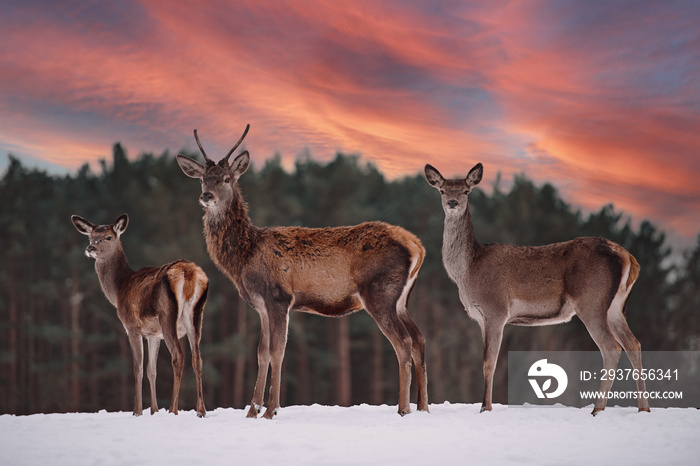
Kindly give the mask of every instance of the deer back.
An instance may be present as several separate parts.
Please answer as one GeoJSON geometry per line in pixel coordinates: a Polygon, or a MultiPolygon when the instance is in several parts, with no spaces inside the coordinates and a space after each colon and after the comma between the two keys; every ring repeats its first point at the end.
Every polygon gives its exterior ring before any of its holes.
{"type": "Polygon", "coordinates": [[[382,287],[395,284],[399,290],[405,284],[407,275],[414,277],[424,258],[424,248],[416,237],[402,228],[379,222],[367,222],[356,226],[325,228],[277,227],[262,230],[256,255],[241,272],[239,291],[263,296],[275,292],[294,298],[294,307],[327,315],[334,315],[361,308],[357,293],[364,287],[372,286],[376,277],[382,276],[382,287]]]}

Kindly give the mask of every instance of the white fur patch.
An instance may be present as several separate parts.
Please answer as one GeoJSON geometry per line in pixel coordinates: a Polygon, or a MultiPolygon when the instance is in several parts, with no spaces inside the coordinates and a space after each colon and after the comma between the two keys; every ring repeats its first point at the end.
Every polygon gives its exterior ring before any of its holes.
{"type": "Polygon", "coordinates": [[[418,254],[412,257],[411,264],[409,268],[408,279],[397,302],[397,312],[407,312],[407,303],[408,295],[416,279],[418,274],[414,274],[414,270],[418,263],[419,258],[418,254]],[[411,275],[413,275],[411,279],[411,275]]]}

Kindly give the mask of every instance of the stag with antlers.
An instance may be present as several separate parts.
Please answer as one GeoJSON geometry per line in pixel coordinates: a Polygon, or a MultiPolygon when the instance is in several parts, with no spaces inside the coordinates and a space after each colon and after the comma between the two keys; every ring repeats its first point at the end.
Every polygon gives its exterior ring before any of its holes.
{"type": "Polygon", "coordinates": [[[363,309],[370,314],[395,350],[399,365],[399,396],[398,411],[401,416],[410,412],[409,399],[412,361],[415,368],[418,390],[418,410],[428,411],[427,374],[425,359],[425,339],[409,315],[407,309],[407,300],[424,258],[425,250],[417,237],[400,227],[380,222],[369,222],[354,226],[323,228],[278,227],[260,228],[252,224],[237,181],[248,169],[250,159],[248,151],[243,151],[229,164],[229,159],[248,132],[249,124],[240,139],[223,159],[217,163],[207,156],[195,130],[195,138],[206,163],[202,164],[181,154],[176,157],[184,173],[201,181],[202,191],[199,200],[205,211],[203,219],[207,249],[213,261],[234,283],[239,293],[260,315],[261,333],[257,352],[258,375],[248,417],[257,417],[261,409],[268,368],[271,368],[271,387],[264,417],[270,419],[277,413],[279,406],[281,369],[286,345],[289,314],[291,310],[313,313],[330,317],[339,317],[363,309]]]}

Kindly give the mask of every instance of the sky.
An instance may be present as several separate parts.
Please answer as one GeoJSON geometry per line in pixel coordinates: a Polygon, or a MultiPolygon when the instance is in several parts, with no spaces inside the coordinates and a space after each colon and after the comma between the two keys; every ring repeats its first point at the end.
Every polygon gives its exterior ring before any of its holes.
{"type": "Polygon", "coordinates": [[[427,162],[447,176],[464,176],[477,161],[485,165],[485,188],[492,186],[499,172],[505,182],[522,173],[539,183],[553,183],[567,202],[588,212],[610,203],[631,216],[634,225],[647,218],[681,244],[694,245],[700,225],[700,1],[505,1],[276,0],[175,2],[168,0],[77,1],[65,0],[0,0],[0,172],[7,167],[10,153],[31,166],[62,174],[110,157],[114,142],[121,142],[131,158],[143,153],[197,153],[192,131],[196,128],[208,155],[216,160],[226,154],[249,122],[251,129],[244,143],[257,167],[278,153],[289,169],[300,156],[329,161],[338,151],[360,155],[392,179],[421,172],[427,162]]]}

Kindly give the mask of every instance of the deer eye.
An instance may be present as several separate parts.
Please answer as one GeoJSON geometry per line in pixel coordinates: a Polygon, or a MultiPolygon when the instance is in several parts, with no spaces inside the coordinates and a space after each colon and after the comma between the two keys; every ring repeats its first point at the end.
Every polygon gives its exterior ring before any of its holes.
{"type": "Polygon", "coordinates": [[[228,184],[229,183],[231,182],[231,178],[230,177],[226,177],[225,179],[224,177],[224,182],[228,184]]]}
{"type": "Polygon", "coordinates": [[[463,194],[468,195],[470,191],[468,190],[467,190],[463,192],[465,193],[463,194]]]}
{"type": "Polygon", "coordinates": [[[107,241],[111,241],[113,238],[110,236],[109,236],[105,238],[107,241]]]}
{"type": "Polygon", "coordinates": [[[443,195],[445,194],[445,191],[443,190],[439,190],[440,194],[443,195]]]}

